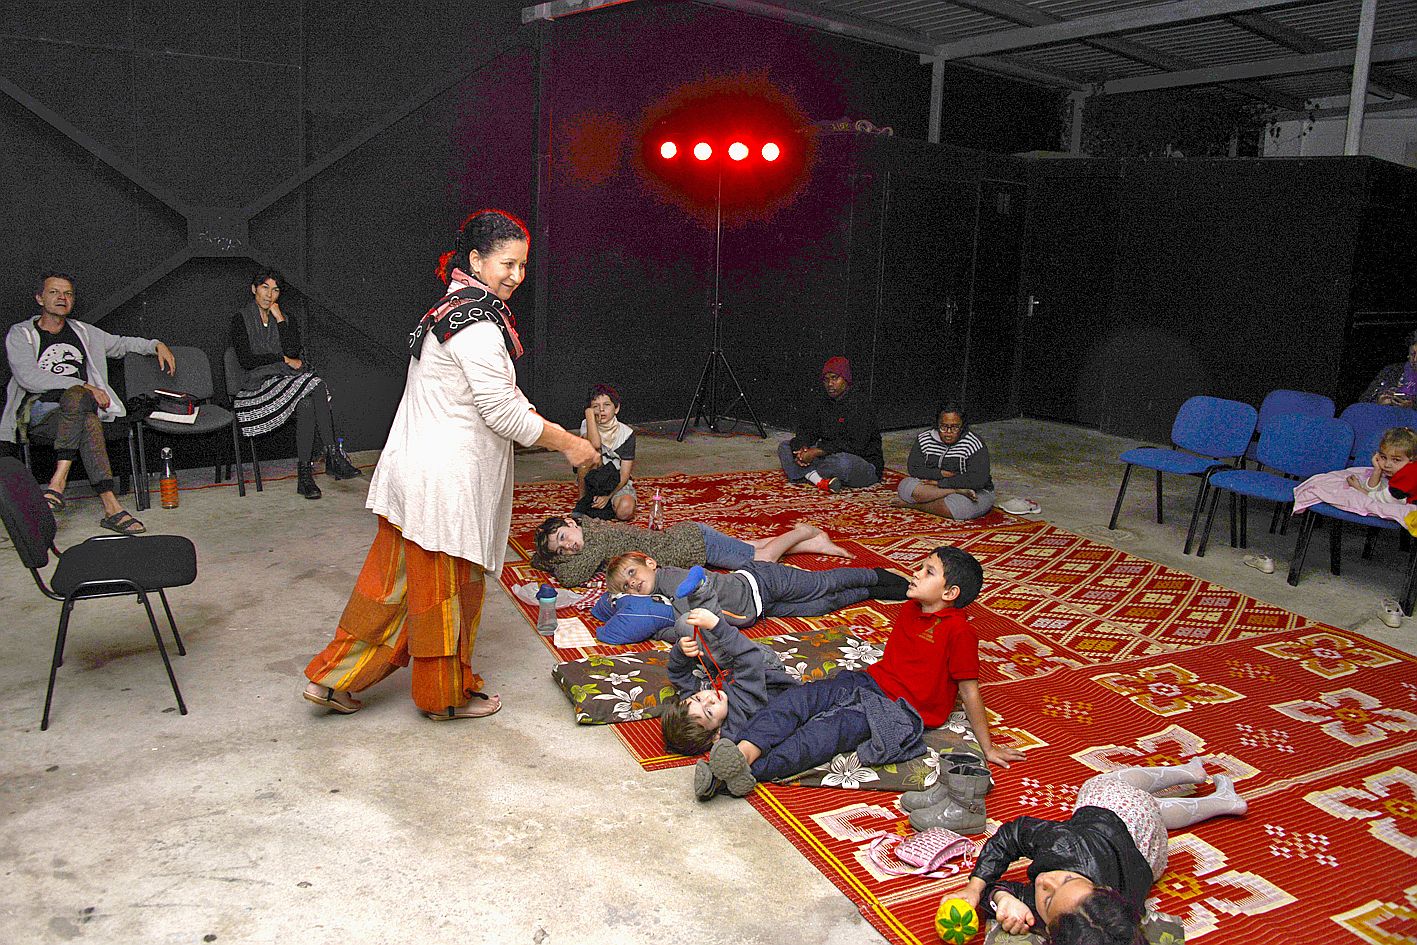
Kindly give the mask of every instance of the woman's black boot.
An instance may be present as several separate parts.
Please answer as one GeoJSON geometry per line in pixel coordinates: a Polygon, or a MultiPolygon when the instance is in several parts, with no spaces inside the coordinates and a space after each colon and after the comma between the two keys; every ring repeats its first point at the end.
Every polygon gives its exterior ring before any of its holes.
{"type": "Polygon", "coordinates": [[[322,498],[322,493],[315,481],[311,463],[299,462],[297,466],[297,493],[308,499],[314,500],[322,498]]]}
{"type": "Polygon", "coordinates": [[[327,473],[337,480],[356,478],[361,476],[362,472],[359,468],[352,464],[345,453],[337,447],[328,447],[325,452],[325,468],[327,473]]]}

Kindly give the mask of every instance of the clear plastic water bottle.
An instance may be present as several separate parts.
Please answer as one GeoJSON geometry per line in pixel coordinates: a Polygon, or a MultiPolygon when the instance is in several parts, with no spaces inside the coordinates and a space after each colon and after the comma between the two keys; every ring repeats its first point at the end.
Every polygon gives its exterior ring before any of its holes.
{"type": "Polygon", "coordinates": [[[161,451],[162,467],[159,485],[161,509],[173,509],[179,507],[179,494],[178,483],[175,472],[172,447],[163,447],[161,451]]]}
{"type": "Polygon", "coordinates": [[[647,527],[652,530],[663,530],[664,526],[663,513],[663,502],[660,489],[656,488],[653,495],[647,527]]]}
{"type": "Polygon", "coordinates": [[[549,584],[542,583],[539,588],[536,596],[539,608],[536,629],[542,636],[553,636],[557,626],[556,606],[557,602],[557,590],[549,584]]]}

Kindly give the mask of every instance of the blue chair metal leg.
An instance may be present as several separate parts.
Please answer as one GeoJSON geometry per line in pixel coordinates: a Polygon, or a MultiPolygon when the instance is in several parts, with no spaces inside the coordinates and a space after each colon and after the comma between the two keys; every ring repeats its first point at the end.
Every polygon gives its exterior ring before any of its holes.
{"type": "Polygon", "coordinates": [[[1193,509],[1183,549],[1183,554],[1190,554],[1195,533],[1209,490],[1209,474],[1201,476],[1201,483],[1193,509]]]}
{"type": "Polygon", "coordinates": [[[1247,532],[1248,516],[1248,497],[1242,495],[1239,500],[1240,512],[1240,521],[1239,544],[1240,548],[1244,549],[1248,547],[1248,536],[1247,532]]]}
{"type": "Polygon", "coordinates": [[[1212,527],[1216,509],[1220,496],[1221,489],[1211,489],[1205,523],[1200,535],[1199,543],[1196,553],[1197,557],[1204,557],[1212,527]]]}
{"type": "Polygon", "coordinates": [[[1317,515],[1311,512],[1305,512],[1303,516],[1303,521],[1297,531],[1295,549],[1291,559],[1291,563],[1287,583],[1291,586],[1297,586],[1299,577],[1306,557],[1313,530],[1317,522],[1317,515]]]}
{"type": "Polygon", "coordinates": [[[1163,515],[1163,473],[1158,469],[1155,473],[1155,492],[1156,514],[1156,520],[1158,524],[1164,524],[1163,515]]]}
{"type": "MultiPolygon", "coordinates": [[[[1132,464],[1125,464],[1124,473],[1119,489],[1117,497],[1108,527],[1110,531],[1115,529],[1118,517],[1123,500],[1133,468],[1132,464]]],[[[253,458],[254,456],[254,441],[253,443],[253,458]]],[[[259,473],[258,475],[258,490],[259,488],[259,473]]]]}
{"type": "Polygon", "coordinates": [[[1330,570],[1333,575],[1340,576],[1342,544],[1342,522],[1337,519],[1332,519],[1327,523],[1330,530],[1330,570]]]}

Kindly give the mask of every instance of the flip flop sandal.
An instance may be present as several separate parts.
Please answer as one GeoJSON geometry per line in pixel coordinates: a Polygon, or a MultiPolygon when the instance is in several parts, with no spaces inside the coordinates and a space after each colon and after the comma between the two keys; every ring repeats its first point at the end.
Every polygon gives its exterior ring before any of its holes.
{"type": "Polygon", "coordinates": [[[99,523],[102,527],[123,535],[137,535],[147,532],[146,527],[126,510],[121,510],[112,515],[101,518],[99,523]]]}
{"type": "MultiPolygon", "coordinates": [[[[471,712],[467,711],[473,703],[460,707],[449,706],[446,713],[425,712],[426,717],[434,721],[446,721],[458,719],[470,719],[487,717],[501,710],[501,702],[488,711],[471,712]]],[[[480,692],[472,692],[472,697],[490,702],[490,698],[487,694],[480,692]]]]}
{"type": "Polygon", "coordinates": [[[313,703],[327,708],[337,713],[345,715],[353,714],[362,708],[363,704],[353,700],[349,703],[340,702],[334,698],[335,690],[329,687],[321,687],[324,692],[323,696],[312,693],[307,689],[301,693],[303,698],[313,703]]]}
{"type": "Polygon", "coordinates": [[[45,501],[52,513],[56,513],[64,510],[66,506],[66,502],[62,493],[53,489],[45,489],[43,493],[45,501]]]}

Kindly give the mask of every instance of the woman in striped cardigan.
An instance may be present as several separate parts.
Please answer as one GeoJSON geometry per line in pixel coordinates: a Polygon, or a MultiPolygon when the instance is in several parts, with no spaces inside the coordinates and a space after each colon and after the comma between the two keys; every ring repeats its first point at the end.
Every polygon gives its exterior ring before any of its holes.
{"type": "Polygon", "coordinates": [[[935,427],[921,432],[912,446],[907,463],[908,476],[898,487],[899,500],[903,504],[947,519],[966,520],[981,517],[993,507],[995,499],[988,448],[979,437],[968,428],[960,405],[948,401],[937,410],[935,427]]]}

